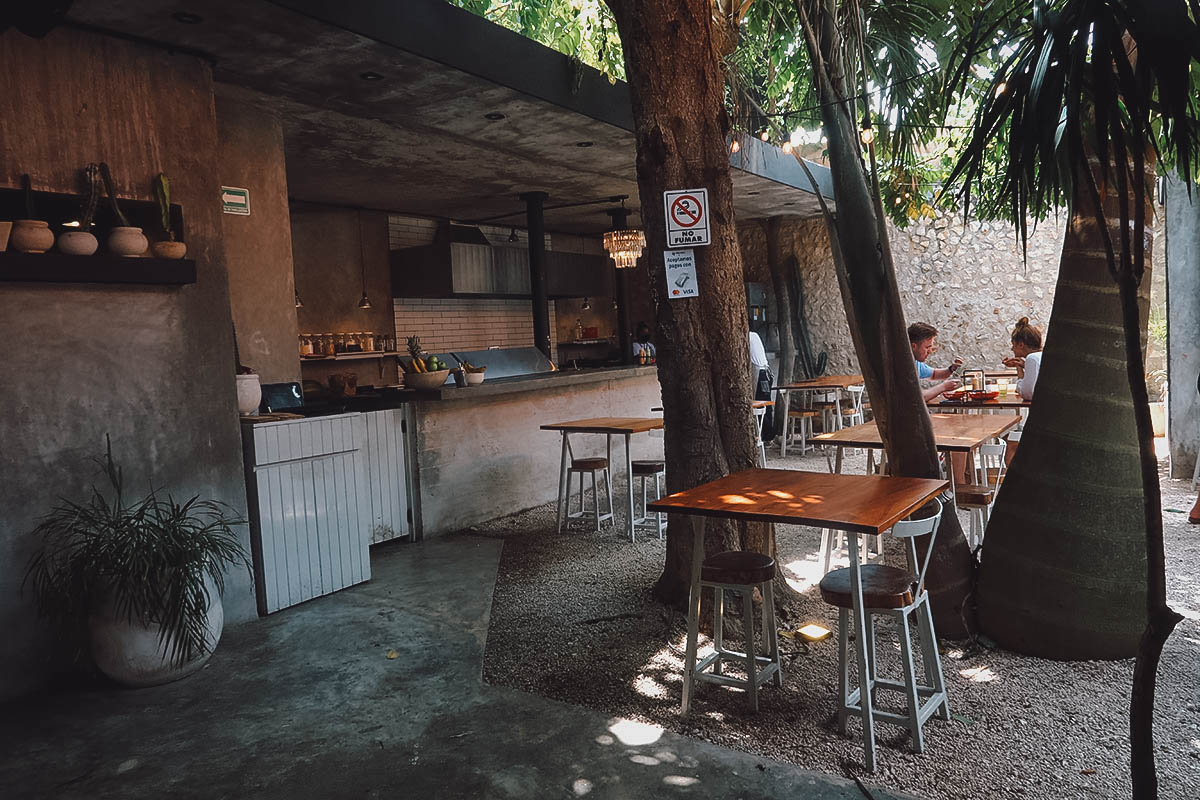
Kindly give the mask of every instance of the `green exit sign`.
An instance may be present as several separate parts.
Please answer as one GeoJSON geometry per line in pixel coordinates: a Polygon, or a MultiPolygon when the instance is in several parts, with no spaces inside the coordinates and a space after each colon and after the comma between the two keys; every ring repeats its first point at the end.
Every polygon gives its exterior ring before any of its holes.
{"type": "Polygon", "coordinates": [[[250,202],[248,189],[235,187],[221,186],[221,192],[222,210],[226,214],[250,216],[250,202]]]}

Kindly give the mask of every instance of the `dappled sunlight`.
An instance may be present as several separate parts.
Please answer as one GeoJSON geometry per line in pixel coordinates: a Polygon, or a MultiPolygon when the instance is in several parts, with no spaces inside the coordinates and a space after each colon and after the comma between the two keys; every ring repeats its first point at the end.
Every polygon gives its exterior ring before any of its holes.
{"type": "Polygon", "coordinates": [[[678,775],[669,775],[663,777],[663,783],[670,786],[685,787],[695,786],[701,782],[698,778],[678,775]]]}
{"type": "Polygon", "coordinates": [[[664,729],[659,726],[627,719],[620,718],[610,722],[608,729],[622,744],[629,746],[637,746],[653,744],[659,740],[664,733],[664,729]]]}
{"type": "Polygon", "coordinates": [[[773,497],[780,499],[793,499],[794,495],[790,493],[779,490],[770,490],[766,493],[773,497]]]}
{"type": "Polygon", "coordinates": [[[720,496],[721,503],[732,505],[752,505],[757,501],[740,494],[729,494],[720,496]]]}
{"type": "Polygon", "coordinates": [[[974,683],[986,683],[996,680],[1000,677],[989,666],[981,666],[979,667],[968,668],[959,671],[960,676],[974,683]]]}
{"type": "Polygon", "coordinates": [[[784,564],[785,580],[789,587],[799,593],[803,592],[819,584],[824,574],[823,566],[818,554],[810,559],[796,560],[784,564]]]}
{"type": "Polygon", "coordinates": [[[634,754],[629,757],[630,762],[645,766],[657,766],[661,763],[658,759],[651,756],[639,754],[634,754]]]}
{"type": "Polygon", "coordinates": [[[591,792],[593,788],[593,783],[583,778],[579,778],[574,781],[572,785],[572,790],[576,796],[583,796],[591,792]]]}
{"type": "Polygon", "coordinates": [[[669,693],[664,685],[653,677],[645,674],[641,674],[634,681],[633,687],[636,692],[641,695],[649,698],[658,699],[663,699],[667,698],[669,693]]]}

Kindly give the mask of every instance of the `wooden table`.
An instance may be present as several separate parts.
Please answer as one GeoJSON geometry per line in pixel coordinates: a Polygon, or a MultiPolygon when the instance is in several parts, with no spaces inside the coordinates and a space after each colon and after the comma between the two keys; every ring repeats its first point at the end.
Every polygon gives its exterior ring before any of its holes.
{"type": "Polygon", "coordinates": [[[926,405],[932,409],[944,410],[948,411],[961,409],[965,410],[1012,409],[1029,408],[1032,402],[1024,399],[1018,393],[1012,392],[1007,395],[984,401],[952,402],[947,402],[944,397],[940,395],[927,401],[926,405]]]}
{"type": "Polygon", "coordinates": [[[608,417],[586,419],[541,425],[541,430],[561,431],[562,437],[560,472],[560,507],[563,501],[561,494],[565,481],[570,459],[569,452],[569,436],[573,433],[579,434],[590,433],[606,435],[606,442],[611,482],[612,448],[612,436],[619,435],[624,437],[627,486],[627,531],[634,541],[635,537],[633,522],[634,512],[632,462],[630,446],[630,439],[633,434],[663,428],[663,419],[659,417],[649,418],[627,418],[608,417]]]}
{"type": "MultiPolygon", "coordinates": [[[[646,508],[651,511],[774,523],[801,524],[847,531],[854,609],[855,638],[861,685],[866,685],[867,635],[862,596],[858,534],[880,535],[950,487],[948,481],[884,476],[843,475],[790,470],[749,469],[655,501],[646,508]]],[[[696,662],[700,601],[700,579],[704,545],[704,524],[693,525],[693,546],[682,708],[687,713],[692,695],[692,670],[696,662]]],[[[871,691],[860,692],[863,712],[865,763],[872,772],[875,766],[871,691]]]]}
{"type": "MultiPolygon", "coordinates": [[[[842,419],[840,402],[841,398],[840,393],[855,385],[864,383],[862,375],[829,375],[775,386],[774,390],[785,394],[793,391],[802,392],[834,392],[835,413],[833,428],[840,429],[842,419]]],[[[786,456],[787,442],[786,434],[780,441],[781,456],[786,456]]]]}
{"type": "MultiPolygon", "coordinates": [[[[930,414],[937,450],[948,452],[969,452],[990,438],[997,437],[1015,426],[1021,419],[1018,414],[1004,415],[930,414]]],[[[881,449],[883,445],[875,420],[867,423],[814,437],[814,442],[837,447],[836,466],[833,472],[840,473],[843,449],[849,447],[881,449]]]]}

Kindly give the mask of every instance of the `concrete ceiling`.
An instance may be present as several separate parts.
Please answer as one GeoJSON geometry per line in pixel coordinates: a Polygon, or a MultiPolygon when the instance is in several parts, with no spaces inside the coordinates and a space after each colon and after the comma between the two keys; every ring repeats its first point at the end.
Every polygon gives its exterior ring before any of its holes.
{"type": "MultiPolygon", "coordinates": [[[[204,55],[212,60],[220,92],[273,110],[283,123],[290,195],[297,200],[466,220],[520,212],[522,191],[547,191],[547,206],[630,195],[629,207],[638,208],[634,141],[627,87],[609,84],[599,73],[440,0],[362,0],[337,4],[300,0],[194,0],[75,0],[68,20],[204,55]]],[[[818,204],[795,160],[752,138],[734,158],[735,213],[741,218],[818,214],[818,204]]],[[[595,205],[547,210],[547,228],[562,232],[593,233],[607,229],[606,201],[595,205]]],[[[523,224],[520,213],[497,222],[523,224]]],[[[822,183],[827,186],[827,170],[814,165],[822,183]]]]}

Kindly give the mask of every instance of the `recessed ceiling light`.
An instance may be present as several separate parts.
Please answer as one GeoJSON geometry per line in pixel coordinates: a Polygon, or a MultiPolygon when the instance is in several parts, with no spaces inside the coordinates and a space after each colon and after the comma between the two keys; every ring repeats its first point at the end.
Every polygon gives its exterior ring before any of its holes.
{"type": "Polygon", "coordinates": [[[582,148],[587,148],[592,147],[594,143],[591,141],[581,141],[576,143],[576,146],[582,148]]]}
{"type": "Polygon", "coordinates": [[[498,112],[492,112],[485,114],[485,118],[489,120],[496,121],[500,120],[505,119],[506,115],[502,113],[498,112]]]}
{"type": "Polygon", "coordinates": [[[368,71],[366,72],[360,73],[359,77],[364,80],[369,81],[378,81],[383,79],[383,75],[372,71],[368,71]]]}
{"type": "Polygon", "coordinates": [[[203,17],[193,13],[182,11],[172,13],[172,18],[178,22],[184,24],[194,25],[203,22],[203,17]]]}

